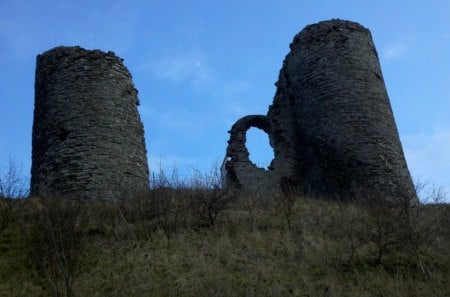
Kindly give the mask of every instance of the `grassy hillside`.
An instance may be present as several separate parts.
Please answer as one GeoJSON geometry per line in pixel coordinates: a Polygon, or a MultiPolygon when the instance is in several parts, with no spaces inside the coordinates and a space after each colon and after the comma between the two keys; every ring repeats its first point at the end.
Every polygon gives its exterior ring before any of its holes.
{"type": "Polygon", "coordinates": [[[125,197],[119,201],[79,201],[60,198],[0,199],[0,296],[269,296],[450,296],[450,257],[449,206],[444,204],[417,205],[410,208],[378,202],[370,204],[344,203],[309,199],[292,195],[285,197],[260,197],[227,193],[217,190],[160,188],[136,197],[125,197]]]}

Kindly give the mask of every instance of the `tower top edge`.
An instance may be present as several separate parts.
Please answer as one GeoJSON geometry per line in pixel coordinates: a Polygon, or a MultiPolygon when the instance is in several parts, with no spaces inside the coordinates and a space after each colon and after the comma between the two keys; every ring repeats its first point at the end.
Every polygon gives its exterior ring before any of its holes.
{"type": "Polygon", "coordinates": [[[37,58],[53,56],[59,57],[70,56],[86,56],[107,57],[123,61],[123,59],[119,57],[112,51],[108,51],[106,52],[99,49],[88,50],[80,46],[57,46],[37,55],[37,58]]]}
{"type": "Polygon", "coordinates": [[[341,19],[332,19],[328,20],[320,21],[316,23],[310,24],[304,27],[303,31],[307,32],[312,30],[333,29],[337,30],[342,29],[359,30],[364,31],[368,31],[370,30],[359,23],[354,21],[353,21],[341,19]]]}

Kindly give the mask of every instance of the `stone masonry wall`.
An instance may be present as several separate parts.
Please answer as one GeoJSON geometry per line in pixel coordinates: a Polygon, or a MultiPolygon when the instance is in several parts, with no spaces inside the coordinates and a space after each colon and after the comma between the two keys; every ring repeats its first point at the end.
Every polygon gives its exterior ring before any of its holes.
{"type": "Polygon", "coordinates": [[[137,110],[138,98],[130,73],[123,64],[121,59],[112,52],[105,53],[99,50],[86,50],[79,47],[57,47],[37,56],[35,88],[35,102],[32,145],[31,195],[52,194],[78,196],[84,198],[109,198],[120,195],[123,190],[128,193],[148,188],[149,177],[143,127],[137,110]]]}
{"type": "MultiPolygon", "coordinates": [[[[266,173],[274,177],[279,189],[283,188],[283,181],[288,181],[303,192],[317,196],[334,197],[338,195],[345,195],[355,190],[362,192],[375,194],[381,197],[393,197],[402,192],[415,197],[415,192],[404,156],[375,48],[369,30],[354,22],[338,20],[330,20],[307,26],[294,39],[290,47],[291,51],[285,58],[276,86],[277,90],[273,103],[269,108],[267,119],[268,125],[267,129],[274,151],[275,158],[270,169],[266,173]]],[[[229,155],[227,168],[236,170],[232,155],[229,155]]],[[[237,173],[235,179],[240,180],[244,174],[237,173]]]]}
{"type": "Polygon", "coordinates": [[[259,168],[249,160],[249,153],[245,145],[246,141],[246,132],[252,127],[258,128],[269,134],[269,124],[265,115],[250,115],[242,118],[235,123],[230,131],[230,138],[228,148],[227,146],[226,160],[223,166],[225,172],[227,185],[236,188],[240,188],[253,193],[262,193],[260,194],[275,193],[278,191],[278,185],[274,170],[267,171],[263,168],[259,168]]]}

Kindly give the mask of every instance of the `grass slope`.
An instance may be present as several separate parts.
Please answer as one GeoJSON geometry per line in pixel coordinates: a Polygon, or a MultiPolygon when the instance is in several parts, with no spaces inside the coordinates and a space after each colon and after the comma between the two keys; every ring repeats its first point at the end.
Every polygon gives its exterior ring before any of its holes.
{"type": "Polygon", "coordinates": [[[0,199],[0,221],[5,220],[9,211],[8,223],[0,232],[0,296],[259,296],[450,296],[450,238],[448,228],[448,205],[420,205],[407,212],[381,203],[369,207],[355,204],[308,199],[301,197],[262,197],[229,195],[218,191],[163,188],[135,197],[113,202],[101,201],[82,201],[48,198],[36,198],[21,200],[0,199]]]}

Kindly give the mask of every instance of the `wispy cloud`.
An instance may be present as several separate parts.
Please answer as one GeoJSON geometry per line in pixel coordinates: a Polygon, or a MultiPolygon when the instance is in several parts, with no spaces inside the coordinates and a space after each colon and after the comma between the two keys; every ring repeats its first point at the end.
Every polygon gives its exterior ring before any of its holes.
{"type": "MultiPolygon", "coordinates": [[[[432,133],[422,133],[403,137],[403,142],[405,153],[409,168],[413,177],[420,180],[427,181],[439,187],[442,187],[447,194],[450,195],[450,150],[448,149],[450,146],[450,128],[443,128],[432,133]]],[[[446,199],[450,199],[448,195],[446,199]]]]}
{"type": "Polygon", "coordinates": [[[3,44],[0,48],[4,48],[6,52],[15,56],[21,57],[26,55],[40,44],[39,39],[35,38],[29,28],[24,24],[18,21],[6,18],[0,21],[0,38],[3,44]]]}
{"type": "Polygon", "coordinates": [[[151,69],[154,75],[160,78],[178,83],[186,82],[197,88],[211,88],[215,83],[216,79],[214,74],[208,64],[206,56],[201,49],[193,49],[189,50],[173,50],[158,57],[145,64],[143,67],[151,69]]]}
{"type": "Polygon", "coordinates": [[[221,106],[220,109],[223,114],[222,118],[227,125],[237,120],[238,118],[248,114],[255,114],[255,104],[250,103],[250,98],[253,87],[252,83],[248,81],[242,80],[244,81],[233,81],[223,86],[218,90],[214,94],[215,97],[220,98],[218,101],[221,106]]]}
{"type": "Polygon", "coordinates": [[[396,59],[401,57],[408,51],[409,47],[408,43],[402,40],[390,44],[383,48],[382,49],[382,53],[383,57],[387,60],[391,60],[396,59]]]}
{"type": "Polygon", "coordinates": [[[115,1],[99,4],[99,3],[83,5],[66,1],[50,1],[46,3],[37,3],[26,1],[12,1],[0,3],[0,38],[2,42],[1,48],[7,49],[9,54],[17,56],[31,54],[35,55],[37,51],[43,51],[52,46],[63,45],[80,45],[91,49],[98,48],[123,52],[134,46],[136,20],[139,10],[137,5],[129,5],[125,2],[115,1]]]}
{"type": "Polygon", "coordinates": [[[141,114],[144,121],[149,121],[153,123],[151,126],[155,126],[166,131],[171,131],[172,134],[175,131],[189,131],[190,137],[197,137],[203,133],[205,126],[205,122],[208,118],[203,115],[196,113],[193,111],[175,109],[167,111],[156,110],[148,105],[141,105],[139,108],[141,114]]]}

